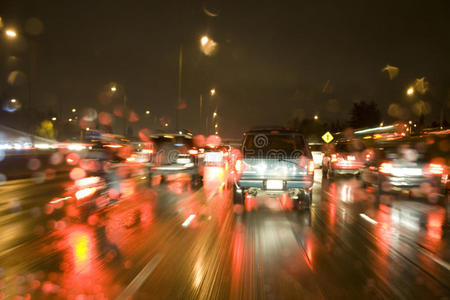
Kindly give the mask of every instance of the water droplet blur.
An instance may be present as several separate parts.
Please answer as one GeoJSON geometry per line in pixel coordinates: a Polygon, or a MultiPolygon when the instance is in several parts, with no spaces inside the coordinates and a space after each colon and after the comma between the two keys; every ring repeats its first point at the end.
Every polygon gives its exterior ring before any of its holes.
{"type": "Polygon", "coordinates": [[[26,82],[26,74],[19,70],[15,70],[11,72],[10,72],[7,78],[7,80],[8,84],[15,87],[24,85],[26,82]]]}

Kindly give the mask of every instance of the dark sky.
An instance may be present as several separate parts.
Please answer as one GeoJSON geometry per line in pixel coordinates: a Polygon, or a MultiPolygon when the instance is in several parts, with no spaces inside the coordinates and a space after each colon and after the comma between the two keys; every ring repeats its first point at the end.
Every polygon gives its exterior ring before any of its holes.
{"type": "MultiPolygon", "coordinates": [[[[450,5],[445,1],[209,1],[16,1],[2,1],[0,13],[5,26],[13,25],[26,32],[27,19],[38,18],[44,25],[42,33],[35,37],[36,57],[33,101],[43,106],[60,103],[63,112],[69,113],[70,107],[93,107],[100,111],[104,109],[99,103],[99,95],[113,81],[125,87],[130,105],[142,119],[144,110],[150,109],[153,116],[164,116],[174,125],[177,90],[177,66],[179,45],[183,44],[184,54],[182,96],[188,107],[182,111],[182,127],[197,130],[199,126],[199,95],[204,93],[204,101],[218,103],[221,136],[239,136],[244,128],[264,124],[283,124],[293,116],[310,117],[317,113],[325,121],[346,120],[353,101],[364,100],[377,102],[386,122],[395,120],[387,114],[390,104],[397,103],[406,109],[405,118],[417,119],[411,109],[417,101],[422,100],[430,106],[431,112],[425,120],[438,119],[443,105],[448,110],[450,71],[449,55],[450,51],[450,5]],[[405,97],[405,89],[421,76],[430,84],[426,93],[412,97],[405,97]],[[205,32],[218,43],[218,51],[212,56],[206,56],[200,51],[199,40],[205,32]],[[386,72],[381,71],[387,64],[398,67],[398,76],[391,80],[386,72]],[[217,92],[213,99],[206,95],[211,87],[215,87],[217,92]],[[204,9],[219,13],[217,17],[206,16],[204,9]]],[[[8,44],[2,48],[13,47],[8,44]]]]}

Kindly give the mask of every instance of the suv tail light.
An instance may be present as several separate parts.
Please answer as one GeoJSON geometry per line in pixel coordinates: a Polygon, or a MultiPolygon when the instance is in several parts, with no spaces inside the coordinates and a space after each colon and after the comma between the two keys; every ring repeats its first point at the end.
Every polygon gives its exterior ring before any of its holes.
{"type": "Polygon", "coordinates": [[[393,172],[393,167],[392,163],[387,162],[383,162],[380,166],[379,168],[379,172],[383,173],[384,174],[392,174],[393,172]]]}
{"type": "Polygon", "coordinates": [[[238,159],[235,163],[235,170],[239,173],[241,172],[243,167],[243,163],[242,160],[238,159]]]}
{"type": "Polygon", "coordinates": [[[315,169],[315,165],[313,160],[310,160],[308,166],[308,171],[307,169],[308,174],[313,174],[315,169]]]}
{"type": "Polygon", "coordinates": [[[436,163],[431,163],[427,165],[427,169],[428,173],[435,175],[443,175],[445,167],[444,166],[444,165],[436,163]]]}

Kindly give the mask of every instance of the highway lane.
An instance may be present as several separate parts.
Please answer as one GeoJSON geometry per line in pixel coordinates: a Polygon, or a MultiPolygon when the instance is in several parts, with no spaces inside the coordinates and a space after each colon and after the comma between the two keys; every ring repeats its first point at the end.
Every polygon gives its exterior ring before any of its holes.
{"type": "Polygon", "coordinates": [[[224,177],[223,170],[214,167],[209,173],[202,188],[192,189],[187,178],[174,177],[162,186],[156,182],[150,187],[144,175],[133,181],[134,192],[108,209],[107,213],[87,224],[72,222],[60,217],[56,212],[46,213],[46,206],[69,182],[59,177],[39,184],[23,181],[2,186],[1,208],[13,198],[20,203],[2,211],[0,269],[2,295],[9,298],[16,295],[40,298],[65,298],[94,295],[98,298],[126,299],[131,296],[137,299],[275,299],[307,298],[312,299],[361,298],[443,298],[449,295],[449,246],[447,229],[427,228],[406,227],[393,222],[391,207],[375,208],[372,193],[353,178],[344,178],[331,182],[321,182],[320,170],[316,171],[313,206],[310,211],[297,212],[284,208],[283,200],[258,199],[258,208],[240,215],[234,215],[229,191],[223,183],[224,177]]]}

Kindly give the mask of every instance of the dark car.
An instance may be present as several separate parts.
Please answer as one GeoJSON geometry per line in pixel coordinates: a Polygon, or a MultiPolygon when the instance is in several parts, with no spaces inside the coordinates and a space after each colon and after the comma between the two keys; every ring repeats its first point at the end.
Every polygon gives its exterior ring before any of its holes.
{"type": "Polygon", "coordinates": [[[365,147],[361,141],[357,139],[349,140],[339,141],[330,145],[326,148],[322,163],[323,173],[323,177],[330,179],[337,175],[358,175],[365,164],[365,155],[364,151],[365,147]]]}
{"type": "Polygon", "coordinates": [[[282,194],[287,193],[294,203],[294,207],[298,208],[302,206],[309,209],[312,199],[312,192],[314,168],[314,163],[306,140],[304,136],[298,132],[286,130],[257,130],[245,132],[242,146],[242,157],[238,158],[235,163],[235,170],[238,175],[235,180],[234,189],[234,204],[244,204],[247,195],[255,196],[260,195],[278,196],[282,194]]]}
{"type": "Polygon", "coordinates": [[[361,177],[365,184],[376,186],[376,197],[379,203],[383,201],[385,195],[406,194],[410,197],[426,199],[427,203],[447,205],[448,199],[448,178],[449,152],[449,141],[448,137],[431,137],[417,141],[407,141],[409,142],[382,145],[377,148],[374,160],[365,168],[361,177]]]}
{"type": "Polygon", "coordinates": [[[150,165],[149,178],[151,182],[153,176],[160,175],[161,177],[161,182],[165,180],[167,176],[174,174],[186,174],[191,176],[192,185],[198,185],[202,180],[202,176],[199,170],[200,162],[199,163],[198,150],[193,146],[192,136],[188,134],[174,134],[163,133],[159,134],[156,134],[151,137],[153,144],[153,151],[152,160],[150,165]]]}

